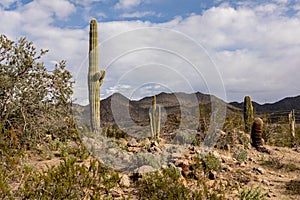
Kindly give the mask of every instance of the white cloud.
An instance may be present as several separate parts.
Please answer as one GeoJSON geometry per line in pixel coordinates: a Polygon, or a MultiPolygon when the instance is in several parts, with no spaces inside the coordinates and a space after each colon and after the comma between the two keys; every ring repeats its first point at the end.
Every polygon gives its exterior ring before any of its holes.
{"type": "Polygon", "coordinates": [[[154,12],[150,11],[145,11],[147,12],[137,12],[129,13],[125,13],[121,15],[120,16],[120,17],[125,18],[139,18],[147,16],[160,16],[158,15],[154,12]]]}
{"type": "MultiPolygon", "coordinates": [[[[114,92],[127,92],[138,98],[137,91],[142,95],[146,95],[152,92],[167,91],[209,91],[207,84],[214,84],[214,74],[209,74],[210,67],[202,68],[204,77],[194,71],[193,66],[185,61],[185,57],[194,62],[209,66],[209,62],[204,60],[204,51],[197,49],[197,43],[203,46],[217,65],[226,88],[228,100],[242,100],[244,95],[249,94],[256,100],[263,102],[299,94],[300,74],[299,68],[300,58],[300,15],[286,16],[284,7],[277,4],[265,4],[250,8],[244,5],[235,8],[225,5],[210,8],[199,15],[194,14],[186,18],[176,17],[170,21],[162,23],[154,23],[147,21],[115,21],[99,23],[99,38],[103,45],[105,40],[114,37],[115,41],[105,48],[108,52],[99,52],[102,57],[101,63],[108,63],[110,58],[115,58],[123,52],[128,54],[119,57],[113,65],[108,69],[104,83],[101,88],[102,98],[114,92]],[[149,32],[140,29],[146,27],[152,28],[157,27],[163,29],[149,32]],[[158,47],[173,51],[173,53],[156,49],[147,49],[147,47],[158,47]],[[168,31],[168,28],[179,32],[168,31]],[[131,34],[123,33],[132,30],[131,34]],[[132,31],[139,27],[139,31],[132,31]]],[[[33,40],[38,49],[43,48],[51,49],[45,58],[45,63],[49,64],[66,58],[68,66],[77,82],[75,89],[76,98],[81,102],[85,102],[87,98],[86,82],[88,46],[88,27],[81,29],[72,29],[55,27],[55,18],[66,19],[77,10],[74,6],[66,1],[51,1],[51,5],[45,1],[34,1],[12,11],[6,11],[0,8],[0,23],[6,25],[0,27],[0,32],[6,34],[12,39],[25,35],[29,40],[33,40]]],[[[139,5],[142,1],[134,1],[130,4],[125,1],[119,1],[120,8],[129,9],[139,5]]],[[[132,16],[143,16],[142,12],[132,12],[132,16]]],[[[89,1],[84,1],[87,5],[89,1]]],[[[296,5],[294,9],[298,9],[296,5]]]]}
{"type": "Polygon", "coordinates": [[[71,0],[71,2],[81,5],[85,6],[89,6],[94,3],[101,2],[106,2],[109,0],[71,0]]]}
{"type": "Polygon", "coordinates": [[[107,18],[107,15],[106,14],[102,12],[98,12],[96,15],[98,16],[96,17],[103,18],[107,18]]]}
{"type": "Polygon", "coordinates": [[[276,0],[274,1],[281,4],[285,4],[289,2],[289,0],[276,0]]]}
{"type": "Polygon", "coordinates": [[[119,2],[115,5],[115,9],[131,9],[135,7],[136,7],[141,4],[143,0],[119,0],[119,2]]]}

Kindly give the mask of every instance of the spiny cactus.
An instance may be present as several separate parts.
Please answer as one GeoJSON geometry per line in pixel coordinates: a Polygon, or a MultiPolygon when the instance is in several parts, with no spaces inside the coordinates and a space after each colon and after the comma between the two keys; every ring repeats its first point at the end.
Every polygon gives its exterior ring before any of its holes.
{"type": "Polygon", "coordinates": [[[150,110],[149,115],[150,121],[151,133],[151,137],[154,138],[158,139],[160,136],[160,130],[161,112],[161,108],[159,104],[157,107],[156,102],[156,96],[153,97],[152,106],[152,110],[150,110]]]}
{"type": "Polygon", "coordinates": [[[263,146],[264,145],[264,141],[262,136],[263,128],[263,120],[261,118],[257,117],[256,117],[253,122],[252,127],[251,134],[252,146],[256,148],[256,150],[261,152],[270,154],[271,152],[270,150],[263,146]]]}
{"type": "Polygon", "coordinates": [[[245,131],[246,133],[250,133],[251,132],[251,128],[253,121],[254,117],[253,110],[252,102],[250,96],[245,96],[244,101],[244,117],[245,127],[245,131]]]}
{"type": "Polygon", "coordinates": [[[99,71],[99,59],[98,40],[98,36],[97,23],[96,19],[92,19],[90,23],[90,29],[89,50],[89,62],[88,83],[89,93],[90,113],[91,125],[92,131],[99,131],[100,129],[100,86],[102,85],[105,74],[104,70],[99,71]]]}
{"type": "Polygon", "coordinates": [[[261,118],[257,117],[254,120],[252,127],[251,134],[252,146],[257,147],[258,147],[262,146],[264,142],[263,141],[262,135],[263,127],[263,120],[261,118]]]}

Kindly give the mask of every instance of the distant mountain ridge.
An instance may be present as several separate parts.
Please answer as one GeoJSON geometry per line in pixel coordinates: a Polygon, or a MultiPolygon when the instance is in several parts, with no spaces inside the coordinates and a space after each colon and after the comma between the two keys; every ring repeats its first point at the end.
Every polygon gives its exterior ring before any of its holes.
{"type": "MultiPolygon", "coordinates": [[[[299,96],[291,97],[287,97],[278,101],[274,103],[270,103],[260,104],[253,101],[253,106],[258,113],[264,113],[279,112],[295,110],[300,110],[300,94],[299,96]]],[[[231,102],[230,104],[235,107],[241,109],[243,109],[243,102],[240,103],[236,102],[231,102]]]]}
{"type": "MultiPolygon", "coordinates": [[[[156,95],[157,102],[165,111],[167,121],[173,122],[180,119],[180,117],[183,112],[188,113],[185,117],[190,114],[191,118],[195,118],[199,111],[199,103],[203,104],[208,111],[212,101],[217,102],[217,104],[224,105],[227,114],[239,111],[242,112],[243,108],[243,103],[234,102],[228,103],[212,95],[202,93],[198,92],[189,94],[181,92],[175,93],[162,93],[156,95]]],[[[149,121],[149,110],[152,104],[153,96],[143,98],[139,100],[131,100],[119,93],[115,93],[100,102],[101,112],[101,125],[103,126],[108,123],[115,124],[116,120],[120,122],[133,121],[137,124],[142,125],[148,125],[149,121]]],[[[256,112],[258,114],[268,113],[272,115],[272,119],[282,117],[287,118],[287,113],[294,109],[296,113],[296,118],[297,122],[300,122],[300,99],[300,95],[295,97],[288,97],[274,103],[259,104],[253,101],[253,105],[256,112]]],[[[85,106],[79,106],[82,108],[81,119],[85,124],[89,125],[89,105],[85,106]]]]}

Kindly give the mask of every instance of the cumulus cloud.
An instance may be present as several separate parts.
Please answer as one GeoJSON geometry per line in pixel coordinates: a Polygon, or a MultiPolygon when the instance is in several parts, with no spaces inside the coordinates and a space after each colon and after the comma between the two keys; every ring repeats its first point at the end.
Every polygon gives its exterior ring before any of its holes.
{"type": "MultiPolygon", "coordinates": [[[[285,96],[299,95],[300,73],[299,69],[300,59],[300,15],[287,15],[286,1],[271,1],[274,2],[248,6],[245,4],[238,6],[223,5],[205,10],[202,14],[193,14],[185,18],[179,16],[170,21],[155,23],[147,21],[112,21],[99,23],[100,57],[101,69],[106,68],[107,72],[104,83],[101,88],[101,98],[106,97],[114,92],[124,92],[130,97],[137,98],[162,91],[170,92],[175,91],[194,92],[192,91],[211,92],[219,95],[219,77],[226,90],[227,101],[242,100],[244,95],[251,95],[253,99],[260,102],[277,100],[285,96]],[[196,65],[200,65],[200,70],[197,69],[196,65]]],[[[82,29],[61,28],[54,25],[55,20],[66,20],[73,13],[77,11],[74,5],[66,1],[54,1],[49,4],[43,1],[34,1],[12,11],[0,9],[0,23],[7,26],[0,26],[0,31],[14,39],[20,36],[26,36],[37,44],[38,48],[46,48],[51,50],[45,59],[45,63],[66,59],[70,70],[76,80],[75,91],[75,97],[80,102],[86,102],[87,98],[88,36],[88,24],[82,29]]],[[[130,1],[118,1],[118,9],[130,9],[140,4],[142,0],[130,1]]],[[[127,17],[140,16],[146,13],[138,12],[129,13],[127,17]]],[[[294,5],[293,9],[299,13],[299,5],[294,5]]],[[[87,5],[89,1],[84,1],[87,5]]]]}
{"type": "Polygon", "coordinates": [[[143,0],[119,0],[119,2],[115,5],[115,9],[131,9],[135,7],[136,7],[141,4],[143,0]]]}
{"type": "Polygon", "coordinates": [[[147,12],[137,12],[129,13],[125,13],[119,16],[122,18],[141,18],[147,16],[160,16],[154,12],[150,11],[145,11],[147,12]]]}

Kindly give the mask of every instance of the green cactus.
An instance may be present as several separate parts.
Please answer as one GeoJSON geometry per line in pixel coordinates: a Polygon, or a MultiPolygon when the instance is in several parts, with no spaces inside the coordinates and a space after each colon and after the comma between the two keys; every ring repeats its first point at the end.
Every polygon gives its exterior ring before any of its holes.
{"type": "Polygon", "coordinates": [[[156,96],[153,97],[152,105],[152,109],[149,113],[150,122],[151,132],[151,137],[154,138],[158,139],[160,136],[160,131],[161,113],[161,108],[159,104],[157,107],[156,102],[156,96]]]}
{"type": "Polygon", "coordinates": [[[105,71],[103,70],[99,71],[99,61],[98,40],[98,36],[97,23],[96,19],[92,19],[90,23],[90,29],[89,50],[89,62],[88,83],[89,93],[90,113],[91,127],[92,131],[96,131],[96,132],[100,130],[100,86],[102,85],[104,77],[105,77],[105,71]]]}
{"type": "Polygon", "coordinates": [[[250,96],[245,96],[244,101],[244,115],[245,131],[247,133],[251,133],[251,130],[252,124],[254,120],[254,116],[252,102],[250,96]]]}

